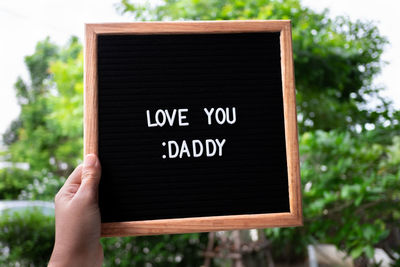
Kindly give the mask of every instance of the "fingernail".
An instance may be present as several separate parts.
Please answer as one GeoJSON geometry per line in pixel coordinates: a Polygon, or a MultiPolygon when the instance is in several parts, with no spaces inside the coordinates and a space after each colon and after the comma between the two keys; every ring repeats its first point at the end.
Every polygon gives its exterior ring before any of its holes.
{"type": "Polygon", "coordinates": [[[91,167],[95,165],[96,161],[96,156],[93,154],[90,154],[86,155],[86,156],[84,160],[84,166],[89,167],[91,167]]]}

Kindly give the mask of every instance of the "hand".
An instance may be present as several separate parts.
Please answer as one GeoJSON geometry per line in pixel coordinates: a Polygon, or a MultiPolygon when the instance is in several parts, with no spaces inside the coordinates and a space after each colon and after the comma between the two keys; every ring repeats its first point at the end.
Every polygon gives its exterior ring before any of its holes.
{"type": "Polygon", "coordinates": [[[63,186],[57,194],[55,198],[55,220],[56,228],[55,243],[49,266],[101,266],[103,261],[103,250],[100,241],[101,224],[99,207],[98,206],[98,187],[101,171],[100,163],[96,155],[90,154],[85,157],[83,166],[79,165],[68,178],[63,186]]]}

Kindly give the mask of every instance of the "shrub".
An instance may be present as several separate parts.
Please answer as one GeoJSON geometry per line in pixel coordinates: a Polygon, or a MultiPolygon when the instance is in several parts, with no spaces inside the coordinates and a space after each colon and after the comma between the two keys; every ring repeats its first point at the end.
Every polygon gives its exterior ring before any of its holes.
{"type": "Polygon", "coordinates": [[[54,229],[54,216],[45,215],[37,208],[15,212],[9,210],[1,214],[0,221],[0,266],[46,266],[50,256],[54,242],[54,238],[55,234],[54,229]]]}

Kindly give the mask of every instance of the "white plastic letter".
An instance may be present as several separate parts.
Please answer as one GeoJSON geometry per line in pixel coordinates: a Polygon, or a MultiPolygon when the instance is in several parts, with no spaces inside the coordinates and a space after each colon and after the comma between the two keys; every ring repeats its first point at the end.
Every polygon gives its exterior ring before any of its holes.
{"type": "Polygon", "coordinates": [[[179,158],[182,158],[184,152],[185,153],[186,153],[188,158],[189,156],[190,158],[190,153],[186,142],[187,141],[183,140],[179,156],[179,158]]]}
{"type": "Polygon", "coordinates": [[[173,125],[175,119],[176,113],[176,109],[174,109],[172,113],[172,115],[170,115],[168,110],[165,110],[167,120],[168,120],[170,126],[174,126],[173,125]]]}
{"type": "Polygon", "coordinates": [[[179,126],[187,126],[190,124],[187,122],[183,122],[184,119],[186,119],[186,116],[181,114],[184,112],[186,112],[189,110],[187,109],[179,109],[178,112],[179,122],[179,126]]]}
{"type": "Polygon", "coordinates": [[[218,149],[219,153],[218,151],[219,156],[222,156],[222,150],[224,143],[225,145],[226,139],[223,139],[220,143],[219,139],[217,139],[215,140],[218,147],[218,149]]]}
{"type": "Polygon", "coordinates": [[[155,127],[158,125],[155,123],[151,123],[150,112],[149,110],[146,110],[147,120],[148,127],[155,127]]]}
{"type": "Polygon", "coordinates": [[[229,108],[226,108],[227,120],[228,123],[230,124],[234,124],[236,121],[236,110],[234,106],[232,109],[232,119],[230,119],[230,115],[229,108]]]}
{"type": "Polygon", "coordinates": [[[165,124],[166,120],[165,114],[163,110],[159,109],[159,111],[158,109],[155,115],[156,122],[158,126],[162,127],[165,124]],[[160,115],[159,117],[160,113],[162,115],[162,119],[160,122],[160,115]]]}
{"type": "Polygon", "coordinates": [[[208,125],[211,125],[211,116],[214,110],[214,108],[211,108],[210,112],[209,110],[208,112],[207,108],[204,108],[205,113],[207,114],[208,120],[208,125]]]}
{"type": "Polygon", "coordinates": [[[226,116],[225,112],[222,108],[218,108],[215,113],[215,118],[218,124],[222,125],[225,121],[226,120],[226,116]],[[222,114],[222,118],[221,120],[219,114],[222,114]]]}
{"type": "Polygon", "coordinates": [[[177,143],[178,142],[171,140],[173,141],[168,141],[168,148],[169,158],[176,158],[178,155],[179,151],[179,147],[177,143]],[[175,153],[172,153],[172,146],[176,147],[175,148],[175,153]]]}
{"type": "Polygon", "coordinates": [[[203,151],[203,145],[200,140],[194,140],[192,141],[193,153],[193,157],[200,157],[202,155],[203,151]],[[199,149],[199,151],[197,151],[196,144],[198,145],[199,149]]]}
{"type": "Polygon", "coordinates": [[[217,147],[214,141],[215,140],[210,139],[206,139],[206,153],[207,157],[211,157],[215,155],[217,150],[217,147]],[[213,151],[211,153],[210,149],[210,145],[214,146],[213,147],[213,151]]]}

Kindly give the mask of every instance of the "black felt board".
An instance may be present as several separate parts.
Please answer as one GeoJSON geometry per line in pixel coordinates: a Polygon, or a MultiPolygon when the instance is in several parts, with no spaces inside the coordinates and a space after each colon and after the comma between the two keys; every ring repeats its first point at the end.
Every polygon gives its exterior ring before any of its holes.
{"type": "Polygon", "coordinates": [[[98,35],[98,97],[99,155],[102,166],[102,173],[99,195],[102,222],[113,222],[211,216],[289,212],[289,201],[280,58],[280,33],[258,33],[143,35],[98,35]],[[163,159],[168,150],[161,142],[200,139],[208,139],[226,139],[221,157],[211,157],[163,159]],[[170,109],[187,108],[188,127],[170,126],[148,128],[146,118],[146,109],[154,114],[157,109],[170,109]],[[203,108],[219,108],[236,107],[237,119],[236,124],[208,125],[203,108]]]}

